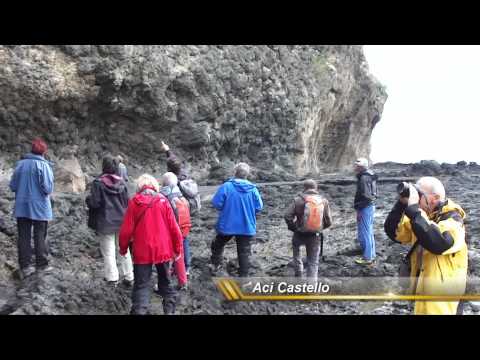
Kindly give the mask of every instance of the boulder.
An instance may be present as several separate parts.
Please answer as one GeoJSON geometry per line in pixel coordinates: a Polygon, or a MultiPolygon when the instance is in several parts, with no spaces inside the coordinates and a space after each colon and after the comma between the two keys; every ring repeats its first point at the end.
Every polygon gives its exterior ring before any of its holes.
{"type": "Polygon", "coordinates": [[[480,165],[475,162],[470,162],[468,167],[470,171],[476,172],[480,171],[480,165]]]}
{"type": "Polygon", "coordinates": [[[452,164],[444,163],[443,162],[441,166],[442,168],[444,173],[448,175],[458,175],[459,171],[456,165],[452,164]]]}
{"type": "Polygon", "coordinates": [[[86,178],[82,170],[79,162],[77,158],[73,157],[69,159],[63,159],[58,162],[55,167],[55,192],[81,193],[85,192],[86,188],[86,178]]]}
{"type": "Polygon", "coordinates": [[[418,163],[415,163],[410,166],[408,170],[409,173],[414,176],[434,176],[441,175],[443,172],[442,166],[436,161],[432,160],[423,160],[418,163]]]}

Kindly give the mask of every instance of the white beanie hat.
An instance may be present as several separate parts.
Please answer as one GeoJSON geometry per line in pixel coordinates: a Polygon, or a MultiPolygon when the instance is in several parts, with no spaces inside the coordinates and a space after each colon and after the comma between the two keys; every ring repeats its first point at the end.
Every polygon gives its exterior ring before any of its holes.
{"type": "Polygon", "coordinates": [[[364,168],[368,168],[369,163],[367,159],[365,158],[359,158],[355,161],[355,165],[360,166],[364,168]]]}

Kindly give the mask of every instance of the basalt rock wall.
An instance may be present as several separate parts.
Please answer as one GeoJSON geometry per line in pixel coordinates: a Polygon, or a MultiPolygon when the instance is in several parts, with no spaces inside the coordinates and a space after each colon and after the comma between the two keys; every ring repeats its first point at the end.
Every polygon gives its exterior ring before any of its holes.
{"type": "Polygon", "coordinates": [[[382,86],[370,74],[361,46],[292,46],[238,46],[108,45],[20,46],[0,46],[0,149],[3,167],[7,168],[27,149],[32,137],[40,136],[48,140],[51,160],[78,158],[83,171],[90,173],[98,170],[98,160],[106,152],[123,154],[134,171],[160,171],[163,164],[158,145],[162,139],[180,154],[198,178],[215,178],[228,171],[233,163],[242,160],[251,163],[258,179],[265,173],[299,176],[320,171],[337,170],[350,164],[356,156],[368,156],[370,135],[375,125],[380,119],[387,96],[382,86]]]}

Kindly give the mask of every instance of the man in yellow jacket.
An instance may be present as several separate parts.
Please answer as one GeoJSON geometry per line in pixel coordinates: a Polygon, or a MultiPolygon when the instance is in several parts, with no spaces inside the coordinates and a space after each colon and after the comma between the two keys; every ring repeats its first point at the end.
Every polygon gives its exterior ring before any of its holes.
{"type": "MultiPolygon", "coordinates": [[[[393,240],[405,244],[409,244],[415,247],[409,258],[411,266],[411,290],[413,294],[438,296],[461,295],[465,294],[468,264],[468,252],[465,237],[465,228],[463,222],[465,218],[465,213],[463,209],[451,200],[446,198],[444,186],[438,179],[431,177],[422,177],[415,186],[409,185],[409,197],[400,197],[388,216],[384,225],[386,234],[393,240]]],[[[459,301],[416,301],[414,314],[456,314],[459,301]]]]}

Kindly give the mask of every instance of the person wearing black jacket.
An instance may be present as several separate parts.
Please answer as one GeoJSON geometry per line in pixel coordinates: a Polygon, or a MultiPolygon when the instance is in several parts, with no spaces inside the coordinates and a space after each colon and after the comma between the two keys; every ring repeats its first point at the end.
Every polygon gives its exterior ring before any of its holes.
{"type": "Polygon", "coordinates": [[[364,158],[359,158],[355,163],[355,170],[357,178],[357,188],[354,200],[354,207],[357,213],[357,231],[359,243],[363,253],[363,257],[356,259],[356,263],[360,265],[372,265],[375,260],[374,220],[375,208],[375,202],[377,195],[377,187],[376,182],[378,178],[376,174],[368,168],[368,160],[364,158]]]}
{"type": "Polygon", "coordinates": [[[188,176],[187,172],[184,167],[181,160],[170,150],[169,146],[162,141],[161,144],[162,150],[166,153],[167,157],[167,171],[170,172],[174,173],[177,177],[178,179],[178,183],[188,178],[188,176]]]}
{"type": "Polygon", "coordinates": [[[91,218],[88,225],[94,229],[100,243],[100,247],[104,262],[105,280],[111,285],[116,286],[119,280],[121,274],[124,278],[124,284],[130,286],[133,284],[133,266],[131,256],[129,252],[124,256],[120,256],[120,275],[116,261],[116,254],[118,247],[118,233],[123,221],[124,215],[128,206],[128,190],[125,182],[120,176],[116,175],[118,171],[118,163],[116,159],[110,156],[106,156],[103,160],[102,169],[102,175],[93,181],[90,195],[86,198],[86,202],[89,208],[91,218]]]}

